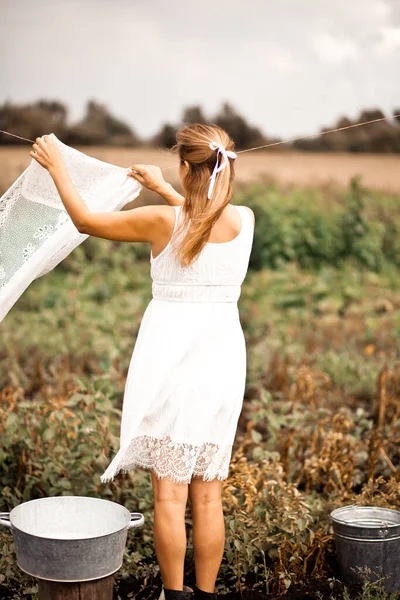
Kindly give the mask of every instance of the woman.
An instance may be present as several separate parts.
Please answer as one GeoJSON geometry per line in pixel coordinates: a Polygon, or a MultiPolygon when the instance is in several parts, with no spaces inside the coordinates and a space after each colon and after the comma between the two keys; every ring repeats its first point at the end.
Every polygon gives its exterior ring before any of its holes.
{"type": "Polygon", "coordinates": [[[183,197],[165,182],[158,166],[132,164],[129,175],[164,198],[169,205],[147,206],[119,212],[95,213],[89,211],[73,185],[59,155],[57,147],[48,136],[38,138],[31,155],[49,171],[70,217],[80,232],[111,240],[148,242],[152,245],[150,257],[153,296],[144,314],[129,367],[124,395],[121,426],[120,449],[101,478],[103,482],[111,479],[120,471],[126,472],[135,467],[150,469],[154,494],[154,542],[166,600],[188,600],[193,597],[205,600],[216,600],[215,585],[223,554],[225,534],[221,495],[222,481],[227,478],[233,443],[242,406],[246,374],[246,348],[238,310],[238,300],[248,267],[254,232],[254,214],[248,207],[231,205],[235,153],[233,141],[220,127],[196,124],[180,129],[174,149],[180,158],[179,172],[185,196],[183,197]],[[183,585],[186,544],[185,515],[188,497],[192,513],[196,584],[194,590],[183,585]]]}

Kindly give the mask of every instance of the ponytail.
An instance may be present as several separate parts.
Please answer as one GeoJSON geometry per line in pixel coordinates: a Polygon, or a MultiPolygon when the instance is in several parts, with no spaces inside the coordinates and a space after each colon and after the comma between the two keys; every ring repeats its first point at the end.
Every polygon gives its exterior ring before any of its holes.
{"type": "Polygon", "coordinates": [[[193,263],[209,239],[213,226],[219,218],[232,197],[232,185],[234,177],[234,146],[233,142],[226,132],[217,126],[209,126],[201,124],[196,124],[182,128],[177,134],[177,143],[173,149],[178,152],[182,164],[186,161],[190,164],[187,173],[182,177],[185,199],[182,209],[183,218],[176,231],[176,238],[184,233],[184,237],[176,248],[176,254],[182,266],[186,267],[193,263]],[[219,159],[225,162],[219,163],[219,159]]]}

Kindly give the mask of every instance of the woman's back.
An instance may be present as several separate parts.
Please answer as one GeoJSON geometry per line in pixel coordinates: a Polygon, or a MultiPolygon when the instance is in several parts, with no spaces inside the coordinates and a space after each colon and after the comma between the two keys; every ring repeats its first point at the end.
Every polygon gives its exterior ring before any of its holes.
{"type": "MultiPolygon", "coordinates": [[[[233,206],[239,213],[241,220],[241,229],[236,237],[226,242],[207,242],[195,261],[187,267],[182,267],[174,253],[175,244],[179,244],[181,236],[172,237],[167,245],[156,257],[150,256],[153,298],[157,299],[187,302],[236,302],[240,296],[241,286],[247,272],[254,234],[254,224],[250,211],[244,206],[233,206]]],[[[174,234],[180,221],[182,205],[174,206],[175,214],[174,234]]]]}

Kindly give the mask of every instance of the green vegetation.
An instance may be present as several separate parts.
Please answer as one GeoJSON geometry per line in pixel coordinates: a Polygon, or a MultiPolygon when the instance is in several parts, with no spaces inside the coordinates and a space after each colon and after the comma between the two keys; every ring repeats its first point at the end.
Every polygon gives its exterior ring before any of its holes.
{"type": "MultiPolygon", "coordinates": [[[[251,187],[237,195],[234,203],[251,205],[258,220],[250,270],[242,289],[239,307],[248,349],[248,374],[244,404],[234,448],[229,478],[224,485],[224,507],[226,518],[226,548],[218,582],[218,591],[256,591],[279,594],[320,581],[329,581],[329,594],[320,598],[385,598],[378,585],[369,583],[351,595],[339,583],[334,561],[334,540],[329,514],[334,508],[354,502],[399,508],[400,381],[399,346],[400,321],[399,260],[395,223],[400,223],[400,199],[366,192],[355,181],[347,193],[340,195],[327,191],[251,187]]],[[[52,495],[86,495],[111,499],[145,515],[145,526],[129,534],[123,566],[116,575],[120,597],[129,588],[149,598],[160,581],[152,539],[152,498],[150,474],[140,469],[103,486],[99,478],[118,448],[121,405],[127,370],[142,314],[151,297],[149,249],[141,244],[125,244],[90,238],[51,273],[33,283],[1,324],[0,359],[0,511],[8,511],[25,500],[52,495]]],[[[0,597],[37,599],[37,583],[17,568],[11,533],[0,528],[0,597]]],[[[193,577],[191,518],[187,510],[188,539],[187,578],[193,577]]]]}
{"type": "Polygon", "coordinates": [[[378,192],[370,192],[360,185],[358,179],[353,178],[348,192],[337,194],[324,192],[318,189],[294,189],[284,192],[276,185],[264,187],[253,185],[240,195],[240,203],[250,206],[255,212],[258,232],[255,240],[251,263],[252,268],[259,269],[263,267],[280,268],[284,263],[295,262],[303,268],[318,267],[325,264],[337,267],[350,260],[357,266],[375,271],[382,270],[385,261],[400,266],[400,217],[397,197],[388,197],[378,192]]]}

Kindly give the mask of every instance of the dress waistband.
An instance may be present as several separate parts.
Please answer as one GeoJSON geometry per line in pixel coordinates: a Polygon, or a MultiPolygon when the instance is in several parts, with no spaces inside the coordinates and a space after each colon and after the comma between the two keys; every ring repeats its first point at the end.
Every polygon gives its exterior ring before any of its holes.
{"type": "Polygon", "coordinates": [[[165,283],[152,281],[152,294],[154,299],[179,302],[237,302],[241,293],[241,285],[235,284],[202,284],[192,283],[188,284],[182,283],[165,283]]]}

